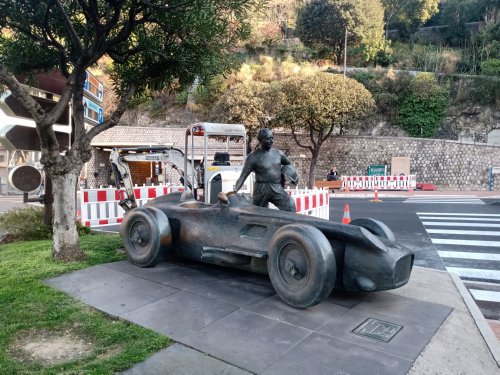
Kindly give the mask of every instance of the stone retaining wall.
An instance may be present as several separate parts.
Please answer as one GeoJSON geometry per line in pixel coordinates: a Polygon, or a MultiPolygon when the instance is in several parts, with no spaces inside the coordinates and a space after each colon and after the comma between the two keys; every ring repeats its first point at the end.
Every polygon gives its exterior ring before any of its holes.
{"type": "MultiPolygon", "coordinates": [[[[368,166],[386,164],[390,171],[392,156],[409,157],[411,162],[410,172],[417,175],[417,182],[426,182],[435,184],[440,190],[490,190],[490,166],[500,167],[500,146],[489,145],[482,143],[462,143],[457,141],[398,137],[342,136],[333,136],[323,144],[316,170],[316,180],[325,179],[331,165],[336,165],[341,175],[366,175],[368,166]]],[[[308,181],[310,153],[307,149],[299,148],[289,133],[282,133],[274,131],[275,146],[287,153],[300,175],[300,187],[305,187],[308,181]]],[[[87,165],[88,187],[107,186],[111,170],[108,159],[110,153],[99,149],[93,149],[93,159],[87,165]]],[[[184,137],[174,137],[171,130],[161,129],[169,135],[169,140],[161,138],[164,142],[169,143],[178,148],[184,149],[184,137]]],[[[500,191],[500,174],[494,176],[493,190],[500,191]]],[[[140,185],[145,181],[134,181],[140,185]]],[[[303,142],[307,142],[305,135],[303,142]]]]}
{"type": "MultiPolygon", "coordinates": [[[[411,174],[416,174],[418,182],[426,182],[435,184],[440,190],[490,190],[490,166],[500,167],[500,146],[495,146],[477,143],[461,143],[456,141],[412,138],[389,137],[336,136],[331,138],[323,144],[321,154],[317,164],[316,175],[317,180],[325,178],[332,165],[336,165],[341,175],[366,175],[368,166],[386,164],[390,173],[392,156],[409,157],[411,165],[411,174]]],[[[308,178],[310,154],[308,150],[298,147],[289,134],[274,132],[275,147],[288,153],[301,176],[301,185],[306,184],[308,178]]],[[[500,190],[500,174],[494,176],[494,190],[500,190]]]]}

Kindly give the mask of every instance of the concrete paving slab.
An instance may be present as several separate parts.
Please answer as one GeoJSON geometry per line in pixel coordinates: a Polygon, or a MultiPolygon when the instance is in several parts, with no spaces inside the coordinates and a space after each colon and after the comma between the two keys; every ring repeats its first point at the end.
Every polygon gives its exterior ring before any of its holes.
{"type": "Polygon", "coordinates": [[[234,365],[255,373],[260,373],[270,366],[311,333],[311,331],[303,328],[281,322],[246,310],[240,309],[198,332],[186,337],[184,342],[188,345],[234,365]]]}
{"type": "Polygon", "coordinates": [[[353,311],[365,312],[369,314],[374,314],[387,317],[392,320],[396,319],[408,325],[418,325],[425,328],[435,329],[439,327],[452,310],[449,306],[417,300],[416,299],[393,295],[385,292],[374,293],[362,302],[353,307],[353,311]]]}
{"type": "Polygon", "coordinates": [[[111,270],[101,266],[96,266],[83,270],[82,274],[78,272],[62,276],[63,279],[57,279],[48,280],[46,284],[56,287],[55,284],[58,284],[57,288],[66,292],[86,303],[93,306],[102,311],[114,316],[119,316],[155,301],[171,294],[178,292],[178,289],[173,288],[129,275],[126,275],[120,272],[111,270]]]}
{"type": "MultiPolygon", "coordinates": [[[[372,313],[368,313],[352,309],[321,327],[317,331],[323,334],[351,343],[371,348],[380,352],[401,357],[413,362],[419,355],[434,335],[440,325],[436,326],[432,329],[427,326],[419,324],[411,324],[399,319],[392,318],[386,315],[377,315],[372,313]],[[364,323],[369,319],[380,325],[379,327],[374,326],[366,333],[374,333],[374,335],[366,336],[353,332],[364,323]],[[394,335],[388,342],[373,337],[383,337],[387,334],[391,334],[391,326],[394,325],[394,335]],[[389,327],[386,326],[389,322],[389,327]]],[[[442,319],[443,321],[448,314],[446,314],[442,319]]],[[[391,309],[388,305],[387,310],[391,309]]]]}
{"type": "Polygon", "coordinates": [[[308,337],[270,367],[262,374],[271,375],[315,374],[364,375],[406,374],[412,365],[412,361],[357,345],[352,344],[335,338],[315,333],[308,337]]]}
{"type": "Polygon", "coordinates": [[[298,326],[306,329],[315,330],[327,322],[341,315],[349,309],[347,307],[330,303],[322,303],[307,309],[296,309],[286,304],[276,295],[275,295],[257,303],[247,306],[246,309],[271,318],[298,326]]]}
{"type": "MultiPolygon", "coordinates": [[[[340,293],[336,291],[322,303],[309,309],[296,310],[282,303],[276,295],[268,296],[270,283],[267,277],[224,268],[188,262],[163,263],[153,268],[142,269],[124,261],[89,268],[48,280],[47,284],[64,291],[91,304],[97,308],[168,335],[182,344],[206,355],[191,353],[185,357],[185,367],[195,372],[206,367],[206,374],[224,373],[213,360],[227,364],[229,373],[234,369],[256,373],[301,373],[328,374],[361,373],[395,375],[403,374],[409,370],[411,374],[497,374],[499,369],[449,273],[415,267],[408,285],[401,288],[381,293],[340,293]],[[401,330],[394,330],[394,325],[382,326],[381,332],[397,332],[389,342],[379,342],[370,337],[355,335],[352,331],[367,319],[375,319],[404,326],[401,330]],[[154,285],[167,295],[150,293],[155,289],[154,285]],[[142,293],[148,294],[149,303],[141,299],[142,293]],[[199,362],[193,364],[191,354],[199,362]],[[129,298],[136,306],[131,309],[129,298]],[[125,286],[117,293],[120,284],[125,286]],[[123,303],[127,309],[120,310],[123,303]]],[[[167,348],[167,354],[153,357],[135,367],[147,369],[149,365],[169,368],[172,360],[167,348]]]]}
{"type": "Polygon", "coordinates": [[[350,292],[338,290],[334,290],[331,294],[325,301],[331,303],[336,304],[347,307],[352,307],[358,304],[363,300],[371,295],[371,293],[363,292],[350,292]]]}
{"type": "Polygon", "coordinates": [[[214,272],[211,266],[204,268],[200,267],[196,267],[179,264],[161,263],[154,267],[148,268],[141,268],[127,261],[122,261],[105,265],[106,267],[130,274],[155,282],[170,286],[176,288],[185,290],[216,281],[227,275],[220,272],[214,272]]]}
{"type": "Polygon", "coordinates": [[[156,301],[133,311],[122,316],[125,319],[158,332],[166,335],[178,341],[184,342],[186,336],[199,330],[229,314],[237,309],[237,307],[217,301],[185,291],[183,291],[156,301]]]}
{"type": "Polygon", "coordinates": [[[275,295],[275,292],[270,282],[267,285],[257,284],[246,281],[230,279],[225,279],[212,282],[196,287],[190,289],[191,292],[200,295],[236,306],[241,307],[260,301],[270,296],[275,295]]]}
{"type": "Polygon", "coordinates": [[[250,375],[250,373],[209,356],[206,354],[177,343],[151,356],[147,361],[138,364],[126,371],[119,373],[123,375],[163,375],[167,374],[186,375],[200,375],[213,374],[236,375],[250,375]]]}
{"type": "Polygon", "coordinates": [[[69,294],[77,296],[91,291],[105,287],[112,284],[130,279],[130,274],[116,271],[110,271],[108,268],[101,265],[95,266],[80,270],[76,272],[65,274],[55,278],[44,280],[45,284],[64,291],[69,294]]]}

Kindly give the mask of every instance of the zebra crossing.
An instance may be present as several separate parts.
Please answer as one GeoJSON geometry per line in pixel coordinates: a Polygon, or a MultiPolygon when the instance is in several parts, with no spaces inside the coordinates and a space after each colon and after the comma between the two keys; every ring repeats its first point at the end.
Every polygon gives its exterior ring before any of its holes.
{"type": "Polygon", "coordinates": [[[480,198],[468,196],[462,196],[452,195],[454,196],[446,195],[434,195],[432,196],[428,196],[410,197],[405,200],[404,203],[417,204],[437,204],[441,203],[448,204],[458,204],[481,205],[486,204],[480,198]]]}
{"type": "Polygon", "coordinates": [[[417,212],[418,216],[448,271],[455,273],[461,278],[479,307],[487,318],[500,320],[500,214],[449,213],[437,212],[417,212]]]}

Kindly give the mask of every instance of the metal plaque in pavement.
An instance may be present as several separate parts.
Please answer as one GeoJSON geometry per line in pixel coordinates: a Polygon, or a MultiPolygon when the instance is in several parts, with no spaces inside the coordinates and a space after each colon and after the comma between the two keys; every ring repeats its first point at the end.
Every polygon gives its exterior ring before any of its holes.
{"type": "Polygon", "coordinates": [[[369,318],[366,320],[352,331],[354,333],[359,335],[386,342],[390,341],[403,327],[403,326],[396,324],[375,319],[369,318]]]}

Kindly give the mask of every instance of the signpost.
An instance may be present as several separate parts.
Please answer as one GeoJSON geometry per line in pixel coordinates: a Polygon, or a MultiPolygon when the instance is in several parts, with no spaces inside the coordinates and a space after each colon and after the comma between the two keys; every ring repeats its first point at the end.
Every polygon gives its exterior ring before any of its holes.
{"type": "Polygon", "coordinates": [[[368,167],[368,176],[385,176],[387,173],[387,166],[385,165],[372,165],[368,167]]]}
{"type": "Polygon", "coordinates": [[[100,104],[102,103],[104,92],[104,87],[102,83],[93,75],[88,71],[86,71],[86,78],[84,86],[84,95],[83,99],[84,111],[84,118],[89,121],[91,125],[101,124],[104,120],[104,113],[103,109],[100,104]]]}
{"type": "Polygon", "coordinates": [[[104,115],[103,108],[86,97],[83,97],[84,113],[84,118],[94,124],[102,124],[104,115]]]}
{"type": "Polygon", "coordinates": [[[93,75],[90,72],[86,71],[86,78],[84,86],[84,92],[100,103],[101,103],[103,99],[104,89],[103,84],[93,75]]]}

